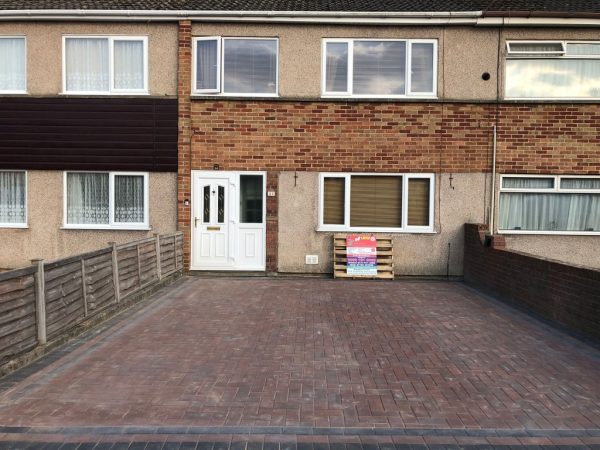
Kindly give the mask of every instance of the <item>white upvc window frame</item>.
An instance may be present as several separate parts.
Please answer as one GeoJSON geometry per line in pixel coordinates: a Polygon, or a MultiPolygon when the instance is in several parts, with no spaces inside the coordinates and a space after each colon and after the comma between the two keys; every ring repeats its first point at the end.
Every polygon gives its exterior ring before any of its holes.
{"type": "Polygon", "coordinates": [[[21,223],[8,223],[0,222],[0,228],[5,229],[24,229],[29,228],[28,223],[28,206],[29,208],[28,201],[28,171],[24,170],[19,170],[1,169],[0,172],[15,172],[24,173],[25,179],[24,178],[25,186],[24,185],[25,193],[25,222],[21,223]]]}
{"type": "MultiPolygon", "coordinates": [[[[600,40],[593,41],[591,40],[507,40],[505,44],[504,73],[504,95],[506,95],[506,75],[507,71],[506,64],[508,60],[529,59],[594,59],[592,60],[600,59],[600,55],[568,55],[568,48],[569,44],[593,44],[600,45],[600,40]],[[562,44],[563,52],[547,51],[540,51],[536,52],[526,51],[515,51],[510,49],[510,45],[515,43],[520,44],[562,44]]],[[[565,101],[573,100],[584,101],[589,101],[600,100],[600,97],[509,97],[505,96],[503,99],[513,101],[550,101],[554,100],[565,101]]]]}
{"type": "Polygon", "coordinates": [[[506,51],[507,57],[520,57],[529,58],[534,57],[531,55],[538,55],[542,58],[550,56],[561,56],[566,54],[566,41],[550,40],[506,40],[506,51]],[[562,49],[561,51],[528,51],[512,50],[511,47],[512,44],[544,44],[549,45],[556,44],[561,45],[562,49]]]}
{"type": "MultiPolygon", "coordinates": [[[[560,188],[561,179],[600,179],[600,176],[586,175],[557,175],[529,174],[505,174],[500,176],[497,205],[498,215],[500,210],[500,197],[502,193],[545,193],[549,194],[562,193],[570,194],[574,193],[583,194],[596,194],[600,195],[600,189],[572,189],[560,188]],[[535,178],[554,179],[554,186],[551,188],[503,188],[503,180],[507,178],[535,178]]],[[[596,231],[567,231],[559,230],[555,231],[549,230],[524,230],[504,229],[500,228],[498,223],[498,234],[505,234],[542,235],[565,235],[596,236],[600,235],[600,230],[596,231]]]]}
{"type": "Polygon", "coordinates": [[[148,95],[149,91],[148,87],[149,83],[148,48],[148,35],[88,35],[62,35],[62,94],[65,95],[148,95]],[[109,55],[109,91],[67,91],[67,84],[66,61],[66,39],[107,39],[109,43],[108,47],[109,55]],[[114,41],[126,41],[128,40],[133,41],[143,41],[143,65],[144,87],[141,89],[116,89],[114,86],[114,41]]]}
{"type": "Polygon", "coordinates": [[[380,173],[358,172],[354,173],[332,172],[323,172],[319,174],[319,198],[318,227],[317,231],[332,232],[370,232],[393,233],[407,233],[434,234],[435,201],[435,174],[431,173],[380,173]],[[387,176],[402,177],[402,227],[350,227],[350,221],[351,189],[351,176],[387,176]],[[430,183],[429,198],[429,226],[408,226],[408,187],[410,179],[428,179],[430,183]],[[345,197],[344,206],[344,224],[323,224],[324,212],[324,182],[325,178],[341,178],[345,180],[345,184],[344,193],[345,197]]]}
{"type": "Polygon", "coordinates": [[[23,39],[25,45],[24,45],[25,77],[25,89],[21,90],[4,90],[0,89],[0,94],[27,94],[28,90],[28,79],[27,48],[28,44],[27,41],[27,37],[24,35],[0,35],[0,39],[23,39]]]}
{"type": "Polygon", "coordinates": [[[402,39],[380,38],[323,38],[321,48],[321,96],[325,98],[388,98],[405,99],[418,98],[437,99],[438,69],[438,39],[402,39]],[[353,94],[353,50],[355,41],[392,42],[405,42],[406,46],[405,67],[406,67],[405,82],[405,94],[401,95],[369,94],[353,94]],[[328,43],[346,43],[348,47],[347,91],[326,91],[326,70],[327,58],[326,47],[328,43]],[[424,43],[433,44],[433,90],[429,92],[412,91],[412,45],[417,43],[424,43]]]}
{"type": "Polygon", "coordinates": [[[85,171],[71,170],[63,172],[63,229],[112,230],[150,230],[149,219],[149,172],[115,171],[85,171]],[[109,224],[73,224],[67,223],[67,177],[69,173],[109,174],[109,224]],[[114,180],[116,176],[144,176],[144,223],[114,222],[114,210],[115,204],[114,193],[114,180]]]}
{"type": "Polygon", "coordinates": [[[225,36],[201,36],[193,38],[192,53],[192,70],[191,91],[192,95],[204,95],[230,97],[279,97],[279,65],[280,61],[279,48],[279,37],[225,36]],[[224,65],[225,49],[224,40],[260,40],[275,41],[276,45],[276,56],[277,54],[275,81],[275,93],[246,93],[224,92],[224,65]],[[218,54],[217,61],[217,89],[196,89],[197,55],[197,42],[202,41],[213,41],[217,41],[217,50],[218,54]]]}

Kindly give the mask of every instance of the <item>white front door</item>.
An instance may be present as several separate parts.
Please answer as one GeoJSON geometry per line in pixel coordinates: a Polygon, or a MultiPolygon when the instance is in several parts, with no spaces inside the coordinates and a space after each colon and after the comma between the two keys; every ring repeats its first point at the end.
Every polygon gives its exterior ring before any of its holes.
{"type": "Polygon", "coordinates": [[[208,172],[192,171],[193,186],[192,235],[192,247],[191,270],[265,270],[265,240],[266,236],[265,217],[265,174],[254,172],[208,172]]]}

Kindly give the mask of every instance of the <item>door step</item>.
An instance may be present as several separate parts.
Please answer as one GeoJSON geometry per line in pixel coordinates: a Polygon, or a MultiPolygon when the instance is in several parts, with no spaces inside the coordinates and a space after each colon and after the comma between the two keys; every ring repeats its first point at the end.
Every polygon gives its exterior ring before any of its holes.
{"type": "Polygon", "coordinates": [[[272,275],[271,273],[264,271],[222,271],[200,270],[191,270],[186,272],[186,275],[192,276],[203,277],[263,277],[267,277],[272,275]]]}

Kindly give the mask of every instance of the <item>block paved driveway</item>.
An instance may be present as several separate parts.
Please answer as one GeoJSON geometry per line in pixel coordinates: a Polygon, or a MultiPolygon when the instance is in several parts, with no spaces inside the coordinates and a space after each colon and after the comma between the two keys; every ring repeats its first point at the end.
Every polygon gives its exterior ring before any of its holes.
{"type": "Polygon", "coordinates": [[[91,333],[33,366],[0,381],[0,440],[14,444],[18,440],[48,442],[102,442],[142,442],[167,443],[171,440],[202,442],[202,436],[214,436],[209,442],[235,442],[235,435],[244,435],[246,441],[290,443],[315,442],[367,445],[369,439],[379,443],[415,445],[542,445],[593,446],[600,444],[600,351],[479,294],[458,282],[378,281],[340,281],[321,279],[185,278],[156,294],[146,305],[125,313],[103,333],[91,333]]]}

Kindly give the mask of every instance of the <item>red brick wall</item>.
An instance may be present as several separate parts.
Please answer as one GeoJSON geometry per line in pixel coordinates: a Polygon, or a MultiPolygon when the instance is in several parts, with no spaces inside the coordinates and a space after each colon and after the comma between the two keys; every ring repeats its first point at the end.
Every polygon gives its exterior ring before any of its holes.
{"type": "Polygon", "coordinates": [[[184,267],[188,268],[190,260],[190,236],[191,206],[185,206],[184,201],[191,198],[190,146],[191,128],[190,117],[191,103],[190,99],[191,83],[191,21],[183,21],[179,22],[178,43],[178,134],[178,229],[184,233],[184,267]]]}
{"type": "Polygon", "coordinates": [[[498,169],[500,173],[520,173],[585,174],[596,175],[600,173],[600,104],[503,104],[500,109],[498,131],[498,169]]]}
{"type": "Polygon", "coordinates": [[[480,172],[489,167],[491,143],[490,122],[493,109],[488,106],[403,103],[370,103],[251,101],[198,100],[192,102],[192,167],[212,167],[212,163],[218,163],[224,168],[235,170],[277,170],[344,171],[423,171],[463,171],[480,172]]]}
{"type": "MultiPolygon", "coordinates": [[[[448,172],[483,172],[491,170],[492,125],[496,115],[496,105],[490,104],[296,102],[288,101],[227,101],[221,99],[191,101],[192,133],[192,168],[206,168],[217,162],[224,169],[245,170],[377,171],[448,172]]],[[[594,174],[600,172],[600,104],[567,105],[534,105],[504,104],[499,107],[498,137],[498,172],[594,174]]]]}
{"type": "Polygon", "coordinates": [[[532,312],[542,317],[579,334],[600,341],[600,322],[597,317],[600,306],[600,270],[575,266],[500,248],[485,247],[482,243],[482,237],[487,229],[486,225],[465,224],[464,278],[467,283],[478,289],[491,295],[532,312]]]}

